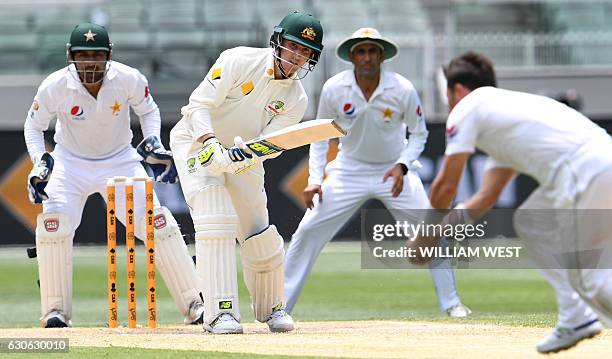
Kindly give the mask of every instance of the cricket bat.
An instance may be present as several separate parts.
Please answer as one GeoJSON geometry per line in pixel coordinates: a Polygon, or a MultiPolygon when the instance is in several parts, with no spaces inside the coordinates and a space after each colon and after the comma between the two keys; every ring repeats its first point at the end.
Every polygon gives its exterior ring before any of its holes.
{"type": "Polygon", "coordinates": [[[339,126],[333,119],[317,119],[296,124],[249,141],[245,142],[246,147],[255,154],[260,157],[299,147],[319,141],[326,140],[333,138],[342,137],[346,135],[346,131],[339,126]]]}

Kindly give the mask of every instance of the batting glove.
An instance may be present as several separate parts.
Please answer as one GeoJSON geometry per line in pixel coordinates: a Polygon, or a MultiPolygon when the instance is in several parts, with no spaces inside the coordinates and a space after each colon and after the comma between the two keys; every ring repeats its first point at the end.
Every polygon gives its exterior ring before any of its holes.
{"type": "Polygon", "coordinates": [[[188,167],[191,173],[200,174],[220,175],[224,173],[240,174],[246,171],[255,165],[255,161],[252,155],[248,154],[236,147],[232,147],[229,149],[224,148],[217,139],[213,137],[208,139],[204,142],[202,147],[197,154],[195,158],[188,159],[188,167]],[[200,171],[200,169],[205,169],[205,171],[200,171]]]}

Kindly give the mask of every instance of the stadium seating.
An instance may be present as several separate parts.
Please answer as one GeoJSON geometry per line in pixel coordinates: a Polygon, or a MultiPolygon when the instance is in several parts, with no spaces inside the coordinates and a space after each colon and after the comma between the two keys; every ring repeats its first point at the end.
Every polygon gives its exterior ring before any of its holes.
{"type": "Polygon", "coordinates": [[[315,71],[303,82],[311,97],[309,112],[313,112],[320,86],[325,79],[350,66],[336,58],[335,49],[338,43],[360,27],[373,26],[400,45],[400,54],[385,66],[407,76],[421,92],[431,86],[432,70],[449,57],[468,50],[477,50],[489,55],[499,68],[533,68],[539,66],[608,66],[612,61],[612,21],[612,3],[601,1],[560,1],[548,0],[529,2],[518,0],[472,1],[428,0],[298,0],[289,2],[285,0],[129,0],[2,0],[0,7],[0,74],[46,74],[65,65],[65,44],[74,25],[82,21],[93,21],[108,27],[115,51],[114,59],[138,66],[141,71],[151,78],[180,81],[204,74],[221,51],[232,46],[267,46],[273,27],[291,10],[300,10],[312,13],[320,19],[325,30],[324,53],[315,71]]]}

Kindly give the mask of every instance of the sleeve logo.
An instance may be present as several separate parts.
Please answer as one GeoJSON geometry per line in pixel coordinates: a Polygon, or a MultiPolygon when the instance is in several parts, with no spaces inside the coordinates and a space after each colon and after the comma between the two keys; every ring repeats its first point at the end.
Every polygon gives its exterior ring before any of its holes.
{"type": "Polygon", "coordinates": [[[252,81],[250,81],[241,85],[241,89],[244,96],[245,96],[249,94],[253,91],[254,87],[254,85],[252,81]]]}
{"type": "Polygon", "coordinates": [[[456,125],[452,125],[448,127],[447,126],[446,135],[447,139],[449,139],[455,136],[457,132],[457,130],[456,125]]]}
{"type": "Polygon", "coordinates": [[[420,104],[418,104],[416,109],[416,113],[418,117],[422,118],[423,116],[422,108],[421,108],[420,104]]]}
{"type": "Polygon", "coordinates": [[[221,68],[216,68],[212,70],[211,79],[214,80],[220,79],[221,75],[221,68]]]}

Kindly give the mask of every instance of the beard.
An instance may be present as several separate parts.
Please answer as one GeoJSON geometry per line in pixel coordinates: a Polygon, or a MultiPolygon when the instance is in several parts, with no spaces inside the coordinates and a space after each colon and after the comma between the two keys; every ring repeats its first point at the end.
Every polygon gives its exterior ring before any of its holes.
{"type": "Polygon", "coordinates": [[[101,81],[103,79],[104,73],[103,71],[84,70],[82,71],[78,71],[78,74],[80,79],[82,83],[91,84],[97,83],[101,81]]]}
{"type": "Polygon", "coordinates": [[[380,66],[376,66],[372,65],[372,66],[368,68],[364,68],[364,66],[361,66],[359,70],[359,75],[366,78],[371,78],[376,77],[379,75],[380,71],[380,66]]]}

